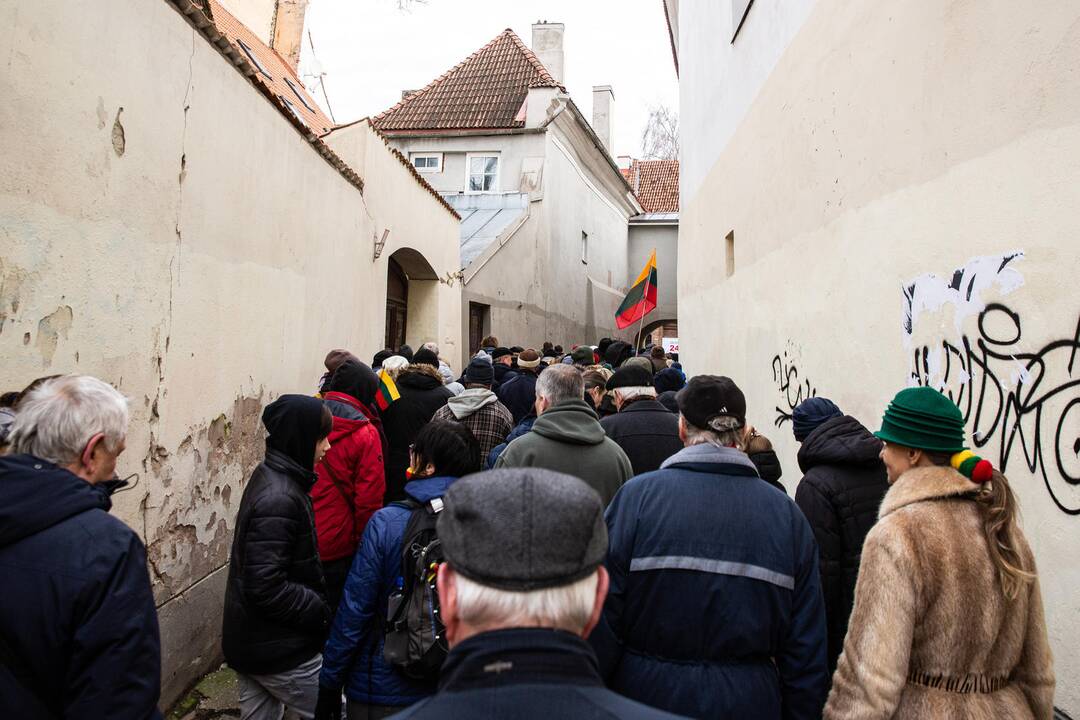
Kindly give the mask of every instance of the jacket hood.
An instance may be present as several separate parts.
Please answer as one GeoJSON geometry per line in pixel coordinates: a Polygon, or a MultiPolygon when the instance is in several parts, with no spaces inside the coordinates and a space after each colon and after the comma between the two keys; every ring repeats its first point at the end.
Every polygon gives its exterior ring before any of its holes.
{"type": "Polygon", "coordinates": [[[323,400],[307,396],[288,394],[281,396],[265,408],[262,415],[262,421],[269,434],[267,445],[290,459],[301,468],[309,473],[313,471],[315,448],[322,435],[321,429],[324,406],[323,400]]]}
{"type": "Polygon", "coordinates": [[[30,455],[20,454],[0,458],[0,547],[5,547],[87,510],[98,508],[107,511],[112,507],[107,487],[98,487],[83,480],[67,470],[30,455]]]}
{"type": "Polygon", "coordinates": [[[447,404],[456,419],[460,420],[473,414],[485,406],[497,402],[497,395],[489,389],[477,388],[465,389],[461,394],[448,399],[447,404]]]}
{"type": "Polygon", "coordinates": [[[818,465],[875,465],[880,462],[881,442],[854,417],[844,415],[827,420],[809,434],[798,451],[798,462],[803,473],[818,465]]]}
{"type": "Polygon", "coordinates": [[[413,480],[405,485],[405,493],[415,500],[421,503],[426,503],[435,498],[443,496],[447,490],[458,478],[447,476],[435,476],[413,480]]]}
{"type": "Polygon", "coordinates": [[[599,422],[598,416],[585,401],[576,399],[559,403],[545,411],[533,424],[532,431],[546,438],[578,445],[597,445],[604,441],[606,434],[599,422]]]}
{"type": "Polygon", "coordinates": [[[746,454],[734,448],[716,446],[709,443],[703,443],[686,447],[668,458],[661,464],[661,470],[675,464],[732,464],[744,466],[754,470],[754,474],[757,475],[757,468],[746,454]]]}
{"type": "Polygon", "coordinates": [[[765,451],[749,454],[748,457],[757,469],[760,477],[765,480],[771,482],[777,482],[782,476],[782,468],[778,458],[774,450],[765,451]]]}
{"type": "Polygon", "coordinates": [[[422,390],[430,389],[444,385],[443,379],[437,368],[425,364],[409,365],[401,371],[397,379],[397,385],[422,390]]]}
{"type": "Polygon", "coordinates": [[[370,367],[355,358],[350,358],[340,365],[329,380],[327,390],[348,395],[368,406],[372,405],[380,382],[370,367]]]}
{"type": "Polygon", "coordinates": [[[334,437],[353,432],[357,429],[366,425],[371,424],[364,412],[363,406],[351,396],[335,392],[328,392],[323,395],[323,399],[333,416],[333,429],[330,436],[332,443],[334,437]]]}

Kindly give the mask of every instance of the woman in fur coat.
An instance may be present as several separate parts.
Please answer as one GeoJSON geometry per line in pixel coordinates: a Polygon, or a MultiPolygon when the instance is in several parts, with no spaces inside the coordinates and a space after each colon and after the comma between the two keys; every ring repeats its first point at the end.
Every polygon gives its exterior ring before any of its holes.
{"type": "Polygon", "coordinates": [[[1034,557],[1016,521],[1017,505],[1006,478],[964,447],[964,419],[955,404],[935,389],[921,387],[902,390],[886,410],[878,436],[886,443],[882,452],[890,485],[879,512],[879,520],[865,540],[857,583],[854,608],[824,715],[827,720],[862,720],[894,718],[977,720],[1001,718],[1050,720],[1055,683],[1034,557]]]}

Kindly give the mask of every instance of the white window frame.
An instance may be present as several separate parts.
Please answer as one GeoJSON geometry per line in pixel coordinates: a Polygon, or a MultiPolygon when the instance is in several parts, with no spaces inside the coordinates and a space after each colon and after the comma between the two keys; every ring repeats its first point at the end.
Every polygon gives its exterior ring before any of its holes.
{"type": "Polygon", "coordinates": [[[478,152],[474,153],[466,153],[464,193],[469,194],[483,194],[498,193],[500,187],[501,165],[501,154],[498,152],[478,152]],[[492,189],[485,191],[475,191],[470,189],[471,167],[471,160],[474,158],[492,158],[496,159],[496,170],[492,189]]]}
{"type": "Polygon", "coordinates": [[[443,153],[438,153],[418,152],[416,153],[410,153],[410,161],[416,171],[422,173],[441,173],[443,170],[443,153]],[[437,164],[435,168],[427,167],[417,167],[414,161],[418,158],[436,158],[437,164]]]}

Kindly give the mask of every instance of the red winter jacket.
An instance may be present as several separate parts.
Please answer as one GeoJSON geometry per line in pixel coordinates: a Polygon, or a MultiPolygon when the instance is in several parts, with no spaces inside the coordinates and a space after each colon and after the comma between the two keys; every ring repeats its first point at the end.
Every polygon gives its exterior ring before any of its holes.
{"type": "Polygon", "coordinates": [[[361,404],[349,395],[329,391],[322,396],[333,415],[333,425],[329,438],[331,448],[315,469],[319,478],[311,490],[320,558],[324,562],[353,556],[368,520],[382,506],[385,489],[384,461],[381,438],[377,429],[363,413],[361,404]]]}

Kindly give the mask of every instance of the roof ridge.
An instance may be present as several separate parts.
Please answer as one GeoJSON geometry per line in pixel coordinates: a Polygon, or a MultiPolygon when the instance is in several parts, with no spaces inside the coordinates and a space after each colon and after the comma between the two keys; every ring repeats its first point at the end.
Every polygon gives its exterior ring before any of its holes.
{"type": "Polygon", "coordinates": [[[554,78],[535,54],[521,39],[512,29],[508,28],[503,31],[502,35],[508,35],[518,48],[533,65],[535,69],[539,72],[545,81],[551,83],[551,85],[531,84],[530,87],[557,87],[561,89],[565,92],[565,88],[557,81],[554,78]]]}

